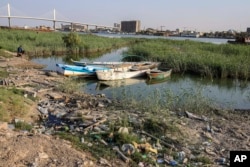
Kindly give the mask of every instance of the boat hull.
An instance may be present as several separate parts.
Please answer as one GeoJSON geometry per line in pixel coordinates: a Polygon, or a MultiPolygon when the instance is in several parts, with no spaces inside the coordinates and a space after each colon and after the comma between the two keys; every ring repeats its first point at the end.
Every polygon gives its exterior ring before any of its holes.
{"type": "Polygon", "coordinates": [[[139,70],[152,69],[156,68],[161,64],[157,62],[146,62],[144,63],[138,63],[132,66],[131,70],[135,70],[135,71],[139,70]]]}
{"type": "Polygon", "coordinates": [[[172,69],[170,69],[166,70],[162,71],[164,70],[153,70],[149,71],[146,73],[148,78],[150,79],[154,79],[161,80],[167,78],[171,75],[172,71],[172,69]]]}
{"type": "Polygon", "coordinates": [[[72,59],[71,60],[71,61],[74,65],[81,66],[93,65],[96,66],[94,65],[101,66],[119,65],[128,64],[133,65],[139,63],[137,62],[120,62],[122,61],[116,62],[88,62],[76,61],[72,59]]]}
{"type": "Polygon", "coordinates": [[[126,71],[122,71],[108,70],[100,70],[96,71],[97,77],[98,79],[103,81],[118,80],[130,78],[140,77],[145,76],[147,71],[149,71],[148,69],[146,70],[130,71],[131,70],[126,71]]]}
{"type": "Polygon", "coordinates": [[[57,72],[63,75],[68,76],[96,76],[96,71],[99,70],[109,70],[108,68],[98,67],[93,66],[89,66],[81,67],[83,66],[78,66],[63,64],[56,64],[57,70],[57,72]]]}

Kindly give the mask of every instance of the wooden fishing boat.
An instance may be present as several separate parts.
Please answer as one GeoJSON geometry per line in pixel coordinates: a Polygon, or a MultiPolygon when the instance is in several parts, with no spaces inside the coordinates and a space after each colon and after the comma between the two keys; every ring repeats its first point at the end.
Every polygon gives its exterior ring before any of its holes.
{"type": "Polygon", "coordinates": [[[92,66],[103,67],[113,69],[116,71],[124,71],[124,70],[126,71],[136,64],[137,63],[139,62],[94,62],[90,63],[78,61],[74,61],[72,58],[71,61],[72,61],[74,65],[79,66],[84,66],[82,67],[88,66],[92,66]]]}
{"type": "Polygon", "coordinates": [[[148,78],[151,79],[157,79],[161,80],[159,79],[164,79],[170,76],[172,72],[172,69],[164,69],[158,70],[159,69],[155,70],[151,70],[146,72],[148,78]]]}
{"type": "Polygon", "coordinates": [[[113,69],[109,70],[100,70],[96,71],[97,78],[100,80],[107,80],[105,81],[114,80],[118,80],[130,78],[133,78],[145,76],[147,71],[149,71],[149,69],[143,70],[131,71],[130,69],[122,71],[116,71],[113,69]]]}
{"type": "Polygon", "coordinates": [[[131,70],[135,71],[139,70],[152,69],[156,68],[161,64],[158,62],[141,62],[143,63],[138,63],[132,66],[131,70]]]}
{"type": "Polygon", "coordinates": [[[71,61],[74,65],[79,66],[86,66],[88,64],[86,62],[76,61],[72,59],[71,60],[71,61]]]}
{"type": "Polygon", "coordinates": [[[96,76],[96,71],[99,70],[109,70],[109,68],[104,67],[88,66],[78,66],[63,64],[56,64],[56,70],[57,72],[66,76],[96,76]]]}
{"type": "Polygon", "coordinates": [[[114,62],[90,62],[76,61],[72,59],[71,60],[71,61],[74,65],[81,66],[93,65],[102,66],[111,66],[115,65],[115,66],[119,65],[128,64],[133,65],[139,62],[120,62],[122,61],[114,62]]]}

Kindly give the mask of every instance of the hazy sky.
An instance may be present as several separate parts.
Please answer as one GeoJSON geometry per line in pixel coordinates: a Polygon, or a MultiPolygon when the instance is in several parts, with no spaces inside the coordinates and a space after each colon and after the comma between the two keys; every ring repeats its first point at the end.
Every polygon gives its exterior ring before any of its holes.
{"type": "MultiPolygon", "coordinates": [[[[33,16],[53,19],[53,10],[56,9],[56,18],[61,19],[93,24],[111,26],[115,23],[119,23],[122,21],[137,20],[141,20],[141,29],[152,28],[166,30],[175,30],[176,28],[201,31],[222,31],[232,29],[240,31],[246,31],[246,27],[250,27],[250,0],[70,0],[0,0],[0,16],[7,15],[7,4],[10,4],[11,15],[33,16]]],[[[42,25],[53,26],[52,22],[45,22],[30,20],[11,19],[11,24],[22,26],[26,25],[31,26],[37,26],[42,25]]],[[[5,18],[0,18],[0,25],[8,25],[8,20],[5,18]]],[[[56,27],[61,26],[59,22],[56,27]]]]}

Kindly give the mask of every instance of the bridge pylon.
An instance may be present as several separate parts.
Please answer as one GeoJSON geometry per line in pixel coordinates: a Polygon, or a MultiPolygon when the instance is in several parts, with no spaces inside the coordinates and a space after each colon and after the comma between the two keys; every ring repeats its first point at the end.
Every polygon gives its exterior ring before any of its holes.
{"type": "Polygon", "coordinates": [[[10,7],[9,2],[7,6],[8,14],[8,18],[9,28],[11,28],[11,24],[10,21],[11,17],[10,12],[10,7]]]}
{"type": "Polygon", "coordinates": [[[53,21],[53,26],[55,32],[56,29],[56,10],[54,8],[53,13],[54,14],[53,21]]]}

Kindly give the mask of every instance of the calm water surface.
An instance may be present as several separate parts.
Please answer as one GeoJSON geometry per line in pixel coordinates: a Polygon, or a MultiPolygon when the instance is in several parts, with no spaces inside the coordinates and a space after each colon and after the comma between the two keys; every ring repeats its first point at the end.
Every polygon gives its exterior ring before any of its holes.
{"type": "MultiPolygon", "coordinates": [[[[112,98],[115,93],[115,96],[120,95],[124,96],[124,92],[126,92],[125,96],[138,98],[143,101],[143,97],[147,97],[153,94],[157,90],[165,91],[169,91],[173,92],[177,96],[183,94],[183,92],[196,93],[200,93],[206,98],[213,101],[217,106],[229,108],[246,109],[250,109],[250,83],[236,80],[216,80],[218,79],[211,80],[202,78],[198,76],[183,75],[173,74],[168,80],[160,83],[148,83],[145,78],[130,80],[120,86],[118,81],[115,86],[103,86],[104,84],[108,84],[97,80],[98,79],[85,79],[81,80],[83,84],[83,92],[94,94],[103,93],[112,98]]],[[[86,58],[81,59],[81,61],[89,62],[98,61],[120,61],[122,57],[122,52],[127,48],[122,48],[103,55],[102,56],[91,60],[86,58]]],[[[48,58],[35,58],[31,60],[41,64],[47,65],[46,70],[56,70],[56,63],[65,63],[63,57],[52,56],[48,58]]],[[[228,40],[216,39],[215,38],[214,43],[224,43],[228,40]]],[[[192,40],[203,40],[198,38],[192,40]]],[[[202,39],[204,40],[212,40],[210,39],[202,39]]],[[[203,41],[208,42],[210,41],[203,41]]]]}

